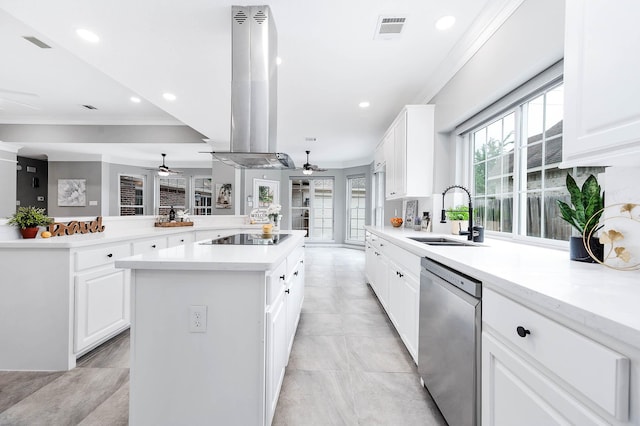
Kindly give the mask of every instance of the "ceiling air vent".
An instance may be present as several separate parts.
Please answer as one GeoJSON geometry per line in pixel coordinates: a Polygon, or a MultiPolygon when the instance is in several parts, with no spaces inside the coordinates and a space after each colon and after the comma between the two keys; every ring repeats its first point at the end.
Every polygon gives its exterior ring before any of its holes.
{"type": "Polygon", "coordinates": [[[47,49],[51,48],[52,47],[48,45],[34,36],[23,36],[24,39],[30,42],[40,48],[47,49]]]}
{"type": "Polygon", "coordinates": [[[83,107],[90,110],[97,110],[97,107],[93,106],[94,105],[90,105],[86,104],[88,105],[82,105],[82,107],[83,107]]]}
{"type": "Polygon", "coordinates": [[[398,16],[380,16],[378,22],[374,38],[377,39],[386,39],[399,38],[404,28],[406,20],[406,17],[398,16]]]}

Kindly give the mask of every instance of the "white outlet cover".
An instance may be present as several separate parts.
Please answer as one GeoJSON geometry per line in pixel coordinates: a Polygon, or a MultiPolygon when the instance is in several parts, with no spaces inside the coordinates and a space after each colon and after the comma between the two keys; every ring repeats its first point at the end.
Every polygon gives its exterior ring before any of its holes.
{"type": "Polygon", "coordinates": [[[207,328],[207,305],[191,305],[189,309],[189,332],[194,333],[202,333],[206,332],[207,328]]]}
{"type": "Polygon", "coordinates": [[[98,205],[98,201],[91,201],[90,199],[89,204],[89,206],[96,206],[98,205]]]}

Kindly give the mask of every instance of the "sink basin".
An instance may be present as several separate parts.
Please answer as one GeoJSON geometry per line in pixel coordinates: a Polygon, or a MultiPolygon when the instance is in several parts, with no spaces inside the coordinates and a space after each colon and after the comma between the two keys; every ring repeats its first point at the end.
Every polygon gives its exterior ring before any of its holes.
{"type": "Polygon", "coordinates": [[[410,237],[408,238],[418,242],[429,245],[440,246],[469,246],[473,247],[475,245],[465,241],[444,238],[442,237],[410,237]]]}

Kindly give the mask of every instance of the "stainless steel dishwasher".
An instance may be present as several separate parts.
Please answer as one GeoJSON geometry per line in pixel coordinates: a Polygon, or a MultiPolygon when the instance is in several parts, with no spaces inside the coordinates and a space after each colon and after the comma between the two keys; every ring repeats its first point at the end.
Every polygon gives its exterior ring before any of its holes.
{"type": "Polygon", "coordinates": [[[480,378],[481,282],[428,258],[422,258],[421,262],[419,335],[418,368],[421,378],[449,425],[454,426],[478,426],[480,422],[480,378]]]}

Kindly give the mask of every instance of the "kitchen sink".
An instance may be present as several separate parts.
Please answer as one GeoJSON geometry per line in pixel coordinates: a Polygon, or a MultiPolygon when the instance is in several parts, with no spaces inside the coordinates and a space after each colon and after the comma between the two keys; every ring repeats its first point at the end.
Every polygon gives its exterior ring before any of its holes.
{"type": "Polygon", "coordinates": [[[409,237],[409,239],[425,244],[429,245],[440,246],[468,246],[473,247],[475,245],[465,241],[445,238],[441,237],[409,237]]]}

